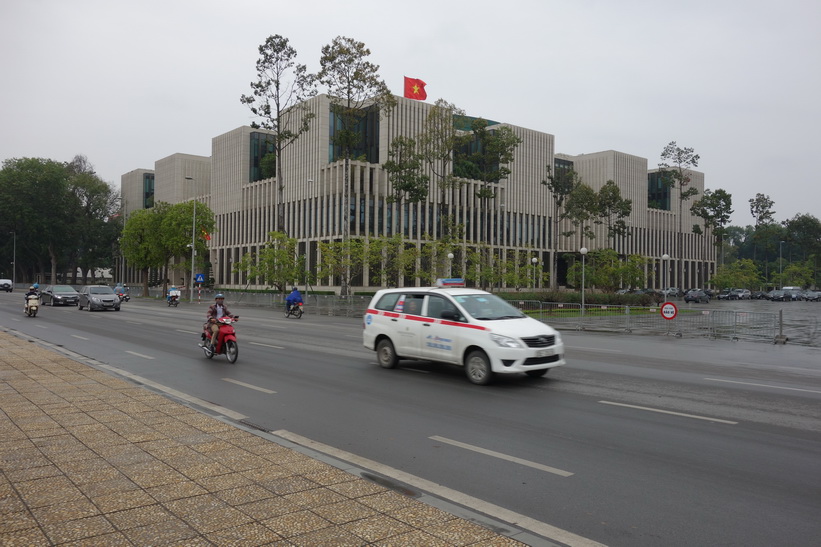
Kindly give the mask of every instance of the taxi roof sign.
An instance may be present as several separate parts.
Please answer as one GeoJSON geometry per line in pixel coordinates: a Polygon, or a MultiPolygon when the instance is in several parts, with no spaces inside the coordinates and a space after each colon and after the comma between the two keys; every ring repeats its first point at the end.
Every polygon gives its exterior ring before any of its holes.
{"type": "Polygon", "coordinates": [[[465,287],[465,283],[464,279],[460,278],[440,278],[436,280],[436,287],[465,287]]]}

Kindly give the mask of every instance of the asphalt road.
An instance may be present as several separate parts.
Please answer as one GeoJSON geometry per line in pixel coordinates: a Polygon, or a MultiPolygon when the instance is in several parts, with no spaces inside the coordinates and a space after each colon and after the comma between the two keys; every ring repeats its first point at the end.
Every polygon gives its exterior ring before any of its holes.
{"type": "Polygon", "coordinates": [[[456,491],[474,509],[494,515],[501,509],[532,520],[524,524],[542,523],[568,533],[558,537],[568,544],[583,544],[583,538],[613,546],[704,545],[816,545],[821,532],[821,351],[816,348],[659,337],[564,333],[569,365],[552,371],[544,378],[504,377],[488,388],[469,384],[460,368],[404,361],[398,369],[382,370],[361,343],[361,320],[307,315],[301,320],[285,320],[279,310],[227,305],[242,318],[237,325],[240,353],[236,366],[219,357],[207,361],[196,345],[207,305],[183,303],[174,310],[160,302],[131,300],[120,312],[81,312],[74,308],[43,308],[36,319],[22,315],[22,293],[0,294],[0,326],[42,340],[139,377],[231,410],[231,415],[287,438],[301,438],[324,444],[336,458],[345,452],[373,462],[377,474],[424,478],[444,497],[456,491]]]}

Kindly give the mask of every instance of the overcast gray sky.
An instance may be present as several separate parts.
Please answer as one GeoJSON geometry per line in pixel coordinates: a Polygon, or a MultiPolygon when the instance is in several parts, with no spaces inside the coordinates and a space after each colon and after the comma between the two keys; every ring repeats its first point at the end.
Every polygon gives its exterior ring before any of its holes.
{"type": "Polygon", "coordinates": [[[428,103],[441,97],[475,115],[556,135],[556,152],[578,154],[613,149],[647,158],[650,169],[658,165],[660,152],[669,141],[696,149],[708,189],[724,189],[733,195],[735,225],[752,224],[748,201],[759,192],[771,196],[779,222],[805,212],[821,218],[821,184],[818,135],[821,128],[821,1],[817,0],[523,0],[492,1],[488,0],[304,0],[297,2],[266,0],[139,0],[0,0],[0,158],[41,157],[64,161],[83,153],[105,180],[119,187],[121,175],[136,168],[153,169],[155,161],[176,152],[210,156],[211,138],[254,120],[238,98],[250,91],[260,44],[276,33],[289,39],[301,62],[317,72],[321,47],[341,35],[366,43],[384,79],[395,94],[403,94],[403,75],[427,81],[428,103]]]}

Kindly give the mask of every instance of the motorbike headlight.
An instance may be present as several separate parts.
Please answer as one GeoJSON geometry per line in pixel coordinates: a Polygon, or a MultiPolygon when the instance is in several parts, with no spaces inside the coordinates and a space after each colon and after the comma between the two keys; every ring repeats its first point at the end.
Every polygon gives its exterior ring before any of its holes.
{"type": "Polygon", "coordinates": [[[499,346],[507,348],[519,348],[523,347],[519,340],[511,337],[491,333],[490,336],[491,340],[499,346]]]}

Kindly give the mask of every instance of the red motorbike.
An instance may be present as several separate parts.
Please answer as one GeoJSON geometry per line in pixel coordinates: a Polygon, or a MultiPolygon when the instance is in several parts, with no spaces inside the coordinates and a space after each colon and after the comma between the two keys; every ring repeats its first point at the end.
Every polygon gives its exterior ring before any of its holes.
{"type": "Polygon", "coordinates": [[[205,323],[202,335],[202,342],[200,346],[203,350],[206,357],[210,360],[215,355],[219,355],[224,354],[230,363],[235,363],[238,357],[238,346],[236,336],[236,332],[233,323],[237,322],[239,318],[238,316],[229,317],[225,316],[216,320],[219,328],[216,346],[212,348],[210,342],[212,334],[210,327],[210,323],[205,323]]]}

